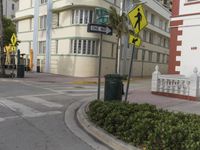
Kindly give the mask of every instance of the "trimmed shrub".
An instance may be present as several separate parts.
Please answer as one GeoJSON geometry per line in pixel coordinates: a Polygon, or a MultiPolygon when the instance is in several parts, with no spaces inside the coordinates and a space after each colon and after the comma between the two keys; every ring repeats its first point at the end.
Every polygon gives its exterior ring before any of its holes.
{"type": "Polygon", "coordinates": [[[176,113],[165,111],[167,110],[157,109],[155,105],[143,104],[132,104],[115,102],[111,102],[93,101],[89,106],[89,110],[87,113],[91,121],[118,138],[126,142],[134,145],[140,148],[144,148],[148,150],[200,150],[200,116],[192,114],[176,113]]]}

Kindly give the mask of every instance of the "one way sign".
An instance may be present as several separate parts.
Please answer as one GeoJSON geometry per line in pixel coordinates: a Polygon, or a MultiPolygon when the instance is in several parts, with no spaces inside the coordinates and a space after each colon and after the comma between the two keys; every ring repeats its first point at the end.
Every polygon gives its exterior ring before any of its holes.
{"type": "Polygon", "coordinates": [[[88,32],[100,33],[108,35],[112,35],[112,28],[106,25],[96,24],[88,24],[87,32],[88,32]]]}

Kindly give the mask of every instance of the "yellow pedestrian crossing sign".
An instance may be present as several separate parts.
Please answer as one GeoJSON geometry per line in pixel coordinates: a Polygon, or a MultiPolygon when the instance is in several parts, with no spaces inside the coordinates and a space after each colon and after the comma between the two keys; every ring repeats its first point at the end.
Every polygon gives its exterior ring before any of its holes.
{"type": "Polygon", "coordinates": [[[11,38],[11,43],[14,47],[16,45],[17,39],[16,34],[15,36],[14,32],[11,38]]]}
{"type": "Polygon", "coordinates": [[[136,6],[133,10],[128,13],[129,18],[132,25],[133,29],[135,33],[136,34],[137,34],[144,28],[148,25],[148,23],[146,17],[144,13],[144,10],[142,5],[137,5],[139,6],[136,6]]]}
{"type": "Polygon", "coordinates": [[[135,47],[139,48],[142,42],[142,40],[138,37],[134,36],[133,34],[129,34],[129,44],[131,44],[135,45],[135,47]]]}

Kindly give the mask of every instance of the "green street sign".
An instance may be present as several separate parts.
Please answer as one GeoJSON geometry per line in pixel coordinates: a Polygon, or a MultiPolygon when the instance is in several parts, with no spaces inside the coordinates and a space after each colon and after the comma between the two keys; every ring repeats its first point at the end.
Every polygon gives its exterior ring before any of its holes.
{"type": "Polygon", "coordinates": [[[109,20],[109,13],[107,9],[103,8],[96,8],[95,11],[95,23],[98,24],[108,24],[109,20]]]}

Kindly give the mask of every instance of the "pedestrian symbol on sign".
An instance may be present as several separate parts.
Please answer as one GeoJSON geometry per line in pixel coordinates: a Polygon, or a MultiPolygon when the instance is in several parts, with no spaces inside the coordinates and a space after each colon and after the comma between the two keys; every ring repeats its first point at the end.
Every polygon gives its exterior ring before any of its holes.
{"type": "Polygon", "coordinates": [[[134,17],[138,19],[137,20],[134,27],[135,29],[138,25],[138,29],[140,32],[140,24],[142,20],[142,16],[140,12],[140,9],[138,7],[138,12],[136,16],[134,17]]]}
{"type": "Polygon", "coordinates": [[[134,30],[134,34],[139,34],[140,31],[145,28],[148,24],[146,17],[144,13],[143,6],[141,5],[137,5],[139,6],[136,6],[133,10],[128,13],[129,18],[131,23],[134,30]]]}

